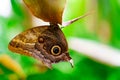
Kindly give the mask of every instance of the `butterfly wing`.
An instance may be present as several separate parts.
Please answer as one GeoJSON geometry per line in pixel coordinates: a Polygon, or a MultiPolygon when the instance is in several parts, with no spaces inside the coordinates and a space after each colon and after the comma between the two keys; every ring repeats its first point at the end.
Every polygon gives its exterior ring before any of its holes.
{"type": "Polygon", "coordinates": [[[66,1],[67,0],[24,0],[24,2],[33,14],[37,17],[47,22],[53,23],[54,24],[59,24],[57,23],[62,24],[62,16],[66,1]]]}
{"type": "Polygon", "coordinates": [[[71,58],[68,53],[68,46],[65,38],[63,33],[59,27],[60,26],[54,25],[52,26],[54,27],[46,26],[35,27],[31,29],[29,29],[19,34],[14,38],[13,38],[9,44],[8,48],[12,51],[18,53],[23,54],[29,56],[31,56],[43,62],[46,66],[50,68],[52,67],[52,63],[57,63],[61,61],[70,61],[71,59],[71,58]],[[57,54],[56,51],[56,47],[57,49],[57,54]],[[55,50],[55,54],[54,52],[55,50]]]}
{"type": "Polygon", "coordinates": [[[13,38],[9,44],[8,48],[12,51],[18,53],[30,56],[32,56],[33,52],[32,54],[33,51],[31,50],[35,50],[35,46],[34,48],[36,42],[38,41],[39,34],[40,36],[42,32],[46,30],[48,26],[43,26],[45,27],[40,28],[42,27],[37,27],[30,29],[27,30],[21,33],[14,38],[13,38]]]}

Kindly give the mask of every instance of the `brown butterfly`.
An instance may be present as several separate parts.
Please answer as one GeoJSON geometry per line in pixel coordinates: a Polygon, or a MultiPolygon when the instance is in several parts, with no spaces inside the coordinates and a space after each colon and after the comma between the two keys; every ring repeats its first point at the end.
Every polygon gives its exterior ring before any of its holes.
{"type": "MultiPolygon", "coordinates": [[[[35,27],[27,30],[19,34],[14,38],[13,38],[9,44],[8,48],[12,51],[18,53],[22,54],[36,58],[44,63],[47,67],[52,68],[52,63],[57,63],[61,61],[66,61],[70,62],[73,67],[73,61],[71,57],[69,55],[68,49],[68,45],[66,41],[65,37],[58,24],[62,24],[62,16],[66,1],[67,0],[24,0],[24,2],[30,10],[34,16],[35,16],[45,21],[50,23],[50,25],[42,26],[35,27]]],[[[73,20],[66,22],[65,25],[68,25],[77,20],[81,18],[82,17],[80,17],[73,20]]]]}

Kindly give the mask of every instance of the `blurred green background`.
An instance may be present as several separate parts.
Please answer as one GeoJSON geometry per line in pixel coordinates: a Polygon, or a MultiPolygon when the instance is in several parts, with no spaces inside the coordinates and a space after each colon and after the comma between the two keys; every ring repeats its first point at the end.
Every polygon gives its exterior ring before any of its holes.
{"type": "MultiPolygon", "coordinates": [[[[1,1],[0,6],[0,80],[120,80],[120,68],[107,65],[91,59],[90,58],[79,53],[73,50],[69,49],[70,54],[73,59],[75,63],[73,68],[72,69],[68,62],[61,62],[57,64],[53,64],[53,69],[51,70],[42,65],[40,62],[35,59],[23,55],[15,54],[14,53],[9,51],[8,48],[8,44],[11,39],[16,35],[21,32],[31,27],[32,27],[32,18],[25,6],[21,0],[4,0],[4,2],[1,1]],[[8,8],[4,8],[7,7],[8,5],[8,8]]],[[[120,16],[120,0],[68,0],[63,19],[65,21],[69,20],[84,14],[87,12],[95,11],[93,12],[96,12],[74,23],[63,29],[63,31],[67,39],[70,37],[74,37],[88,39],[96,41],[111,46],[115,48],[120,49],[120,20],[119,22],[120,16]]]]}

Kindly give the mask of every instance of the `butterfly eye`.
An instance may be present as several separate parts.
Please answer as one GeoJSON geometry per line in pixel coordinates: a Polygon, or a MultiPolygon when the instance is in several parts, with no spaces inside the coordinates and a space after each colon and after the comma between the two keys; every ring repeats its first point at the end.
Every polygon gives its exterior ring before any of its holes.
{"type": "Polygon", "coordinates": [[[51,50],[51,53],[54,55],[59,55],[61,53],[61,49],[60,46],[56,45],[54,45],[51,50]]]}

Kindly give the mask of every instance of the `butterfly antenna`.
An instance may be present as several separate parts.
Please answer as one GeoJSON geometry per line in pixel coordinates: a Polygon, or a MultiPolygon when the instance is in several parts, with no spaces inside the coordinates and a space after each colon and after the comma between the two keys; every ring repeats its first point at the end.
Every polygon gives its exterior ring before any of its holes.
{"type": "Polygon", "coordinates": [[[62,24],[62,28],[64,28],[64,27],[69,25],[85,17],[93,13],[95,11],[92,11],[90,12],[78,17],[66,22],[63,22],[62,24]]]}

